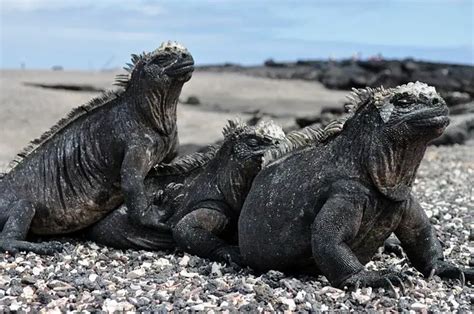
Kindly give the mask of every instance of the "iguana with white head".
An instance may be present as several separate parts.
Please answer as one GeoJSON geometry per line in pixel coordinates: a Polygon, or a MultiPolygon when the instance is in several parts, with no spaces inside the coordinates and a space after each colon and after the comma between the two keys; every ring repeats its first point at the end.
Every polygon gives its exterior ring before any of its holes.
{"type": "Polygon", "coordinates": [[[279,141],[284,141],[285,135],[280,127],[272,122],[262,122],[255,126],[248,126],[239,120],[233,120],[223,129],[224,141],[217,146],[210,146],[205,153],[195,153],[175,159],[172,163],[157,165],[144,181],[149,198],[158,197],[156,204],[160,210],[154,212],[160,221],[168,226],[169,230],[146,228],[133,224],[127,218],[129,210],[126,203],[84,232],[86,238],[102,244],[124,249],[138,249],[157,250],[170,249],[177,246],[193,254],[219,261],[232,260],[236,263],[240,261],[238,250],[235,243],[238,217],[246,195],[255,176],[261,169],[264,154],[280,145],[279,141]]]}
{"type": "Polygon", "coordinates": [[[124,88],[117,92],[109,92],[74,110],[65,118],[36,140],[13,161],[9,170],[0,180],[0,230],[0,251],[14,252],[22,250],[45,254],[52,253],[60,248],[57,243],[32,243],[25,241],[28,232],[41,235],[64,234],[82,229],[96,222],[125,201],[129,209],[129,217],[133,223],[156,227],[162,224],[155,219],[153,205],[145,194],[144,179],[151,168],[161,161],[169,160],[175,156],[178,143],[176,121],[176,107],[183,84],[190,79],[194,68],[193,58],[186,48],[175,42],[165,42],[155,51],[132,56],[132,62],[127,69],[129,74],[119,76],[116,83],[124,88]]]}
{"type": "Polygon", "coordinates": [[[239,221],[239,245],[244,263],[258,270],[306,271],[312,274],[322,274],[328,278],[332,285],[339,287],[365,285],[386,287],[401,283],[403,278],[401,274],[389,271],[367,271],[364,266],[393,231],[399,239],[412,264],[426,276],[433,274],[450,278],[464,276],[469,280],[473,279],[472,269],[463,270],[443,260],[442,249],[428,218],[411,191],[417,170],[429,142],[440,135],[449,123],[447,105],[433,88],[423,83],[415,82],[389,89],[371,88],[356,90],[349,114],[341,131],[323,144],[311,145],[273,161],[257,175],[243,205],[239,221]]]}

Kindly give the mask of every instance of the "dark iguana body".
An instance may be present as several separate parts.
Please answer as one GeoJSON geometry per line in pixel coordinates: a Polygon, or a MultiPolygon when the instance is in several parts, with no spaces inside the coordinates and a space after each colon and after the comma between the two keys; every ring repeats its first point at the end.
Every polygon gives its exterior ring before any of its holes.
{"type": "Polygon", "coordinates": [[[132,225],[127,218],[128,208],[124,205],[87,230],[86,237],[99,243],[121,248],[148,249],[152,250],[169,249],[178,246],[191,253],[216,260],[239,259],[236,247],[237,222],[241,207],[254,177],[260,170],[264,153],[269,149],[275,147],[276,141],[283,138],[284,134],[281,128],[271,123],[263,123],[253,127],[232,121],[224,131],[225,141],[218,147],[213,147],[205,154],[197,153],[175,160],[172,164],[159,166],[149,174],[145,182],[147,191],[150,196],[163,189],[160,210],[169,214],[162,215],[161,221],[165,221],[170,228],[169,232],[132,225]],[[169,189],[169,183],[175,184],[174,188],[169,189]]]}
{"type": "MultiPolygon", "coordinates": [[[[440,135],[449,122],[445,103],[432,87],[417,82],[391,89],[360,90],[356,93],[359,98],[341,133],[322,146],[313,146],[288,155],[264,168],[256,177],[243,206],[239,222],[239,245],[244,262],[258,270],[276,269],[285,271],[304,270],[325,275],[334,286],[358,285],[386,286],[388,280],[400,281],[397,273],[367,272],[363,267],[391,233],[395,232],[413,265],[426,276],[433,270],[441,276],[460,276],[461,270],[443,261],[442,249],[433,229],[423,210],[411,193],[411,187],[417,170],[429,141],[440,135]]],[[[472,272],[466,271],[467,275],[472,277],[472,272]]]]}
{"type": "Polygon", "coordinates": [[[144,178],[153,165],[161,161],[174,157],[177,146],[176,107],[183,84],[190,79],[194,66],[192,57],[185,48],[169,41],[153,52],[133,57],[129,78],[121,78],[119,84],[125,87],[123,91],[106,95],[78,108],[35,142],[33,146],[20,156],[16,163],[0,182],[0,227],[4,228],[0,236],[0,250],[30,250],[39,253],[50,253],[55,248],[44,243],[34,244],[23,241],[29,231],[43,235],[69,233],[86,227],[94,223],[125,201],[130,211],[130,219],[144,225],[159,226],[158,221],[154,221],[152,208],[144,190],[144,178]]]}

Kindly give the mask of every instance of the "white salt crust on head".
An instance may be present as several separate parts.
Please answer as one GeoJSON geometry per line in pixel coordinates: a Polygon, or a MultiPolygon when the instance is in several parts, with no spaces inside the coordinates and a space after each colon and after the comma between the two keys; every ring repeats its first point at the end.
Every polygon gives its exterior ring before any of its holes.
{"type": "Polygon", "coordinates": [[[273,138],[279,139],[283,139],[285,138],[285,134],[282,128],[271,120],[269,121],[260,121],[256,126],[256,134],[273,138]]]}

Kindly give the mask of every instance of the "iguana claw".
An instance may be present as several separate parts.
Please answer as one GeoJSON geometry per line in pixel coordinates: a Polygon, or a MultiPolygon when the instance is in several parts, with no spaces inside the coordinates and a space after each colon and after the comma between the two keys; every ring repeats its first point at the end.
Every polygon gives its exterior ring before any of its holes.
{"type": "Polygon", "coordinates": [[[385,281],[390,289],[390,291],[394,294],[394,298],[397,299],[400,297],[393,284],[390,280],[391,279],[385,278],[385,281]]]}
{"type": "Polygon", "coordinates": [[[431,279],[435,274],[442,278],[453,279],[458,279],[463,287],[466,281],[474,281],[474,271],[470,268],[461,268],[449,263],[445,261],[439,261],[433,266],[427,279],[431,279]]]}
{"type": "Polygon", "coordinates": [[[363,270],[348,278],[339,285],[341,287],[346,287],[352,290],[367,286],[376,287],[387,288],[391,290],[394,294],[399,295],[395,288],[394,284],[400,287],[403,294],[407,293],[406,292],[406,287],[403,281],[408,279],[403,273],[392,271],[371,271],[363,270]]]}

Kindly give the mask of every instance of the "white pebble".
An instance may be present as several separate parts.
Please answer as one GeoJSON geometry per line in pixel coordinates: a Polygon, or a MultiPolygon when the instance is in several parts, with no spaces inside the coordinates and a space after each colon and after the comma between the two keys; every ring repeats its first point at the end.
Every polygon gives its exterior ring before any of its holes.
{"type": "Polygon", "coordinates": [[[426,309],[427,307],[427,305],[422,303],[416,302],[411,305],[411,309],[415,310],[419,310],[426,309]]]}
{"type": "Polygon", "coordinates": [[[94,282],[95,282],[95,281],[98,277],[98,275],[93,273],[94,274],[90,274],[88,278],[90,280],[88,281],[94,282]]]}
{"type": "Polygon", "coordinates": [[[191,258],[187,255],[184,255],[181,259],[179,263],[180,266],[187,266],[190,259],[191,258]]]}
{"type": "Polygon", "coordinates": [[[134,270],[129,272],[126,277],[129,279],[135,279],[144,276],[146,273],[145,269],[141,268],[134,270]]]}

